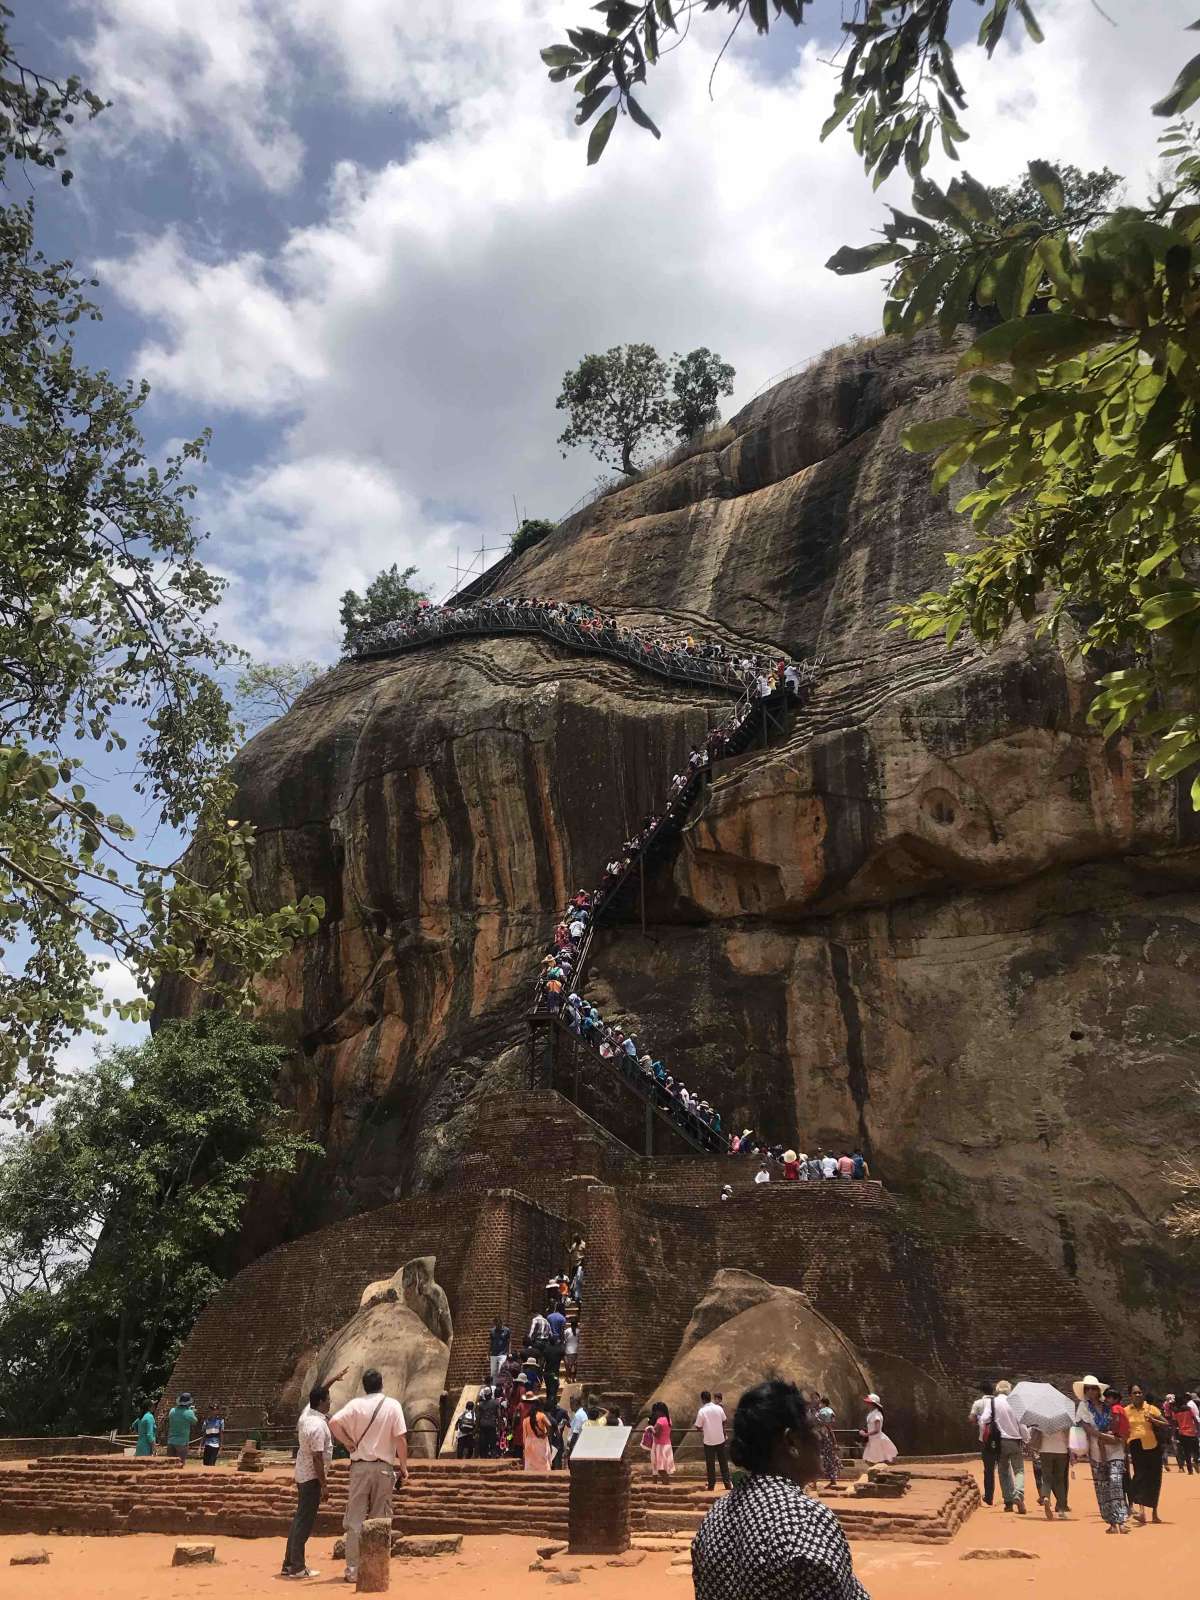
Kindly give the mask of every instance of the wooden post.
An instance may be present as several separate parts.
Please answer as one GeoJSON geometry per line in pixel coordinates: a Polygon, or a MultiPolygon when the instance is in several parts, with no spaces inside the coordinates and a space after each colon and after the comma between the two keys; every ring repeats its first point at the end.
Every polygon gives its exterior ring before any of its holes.
{"type": "Polygon", "coordinates": [[[357,1592],[376,1593],[388,1592],[390,1584],[390,1558],[392,1527],[390,1518],[379,1517],[365,1520],[361,1527],[357,1583],[357,1592]]]}

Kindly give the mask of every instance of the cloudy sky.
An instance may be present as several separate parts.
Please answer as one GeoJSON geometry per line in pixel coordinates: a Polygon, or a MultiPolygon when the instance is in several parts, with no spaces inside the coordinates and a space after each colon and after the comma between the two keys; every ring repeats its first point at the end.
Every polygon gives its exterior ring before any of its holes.
{"type": "MultiPolygon", "coordinates": [[[[537,50],[588,14],[587,0],[77,0],[16,0],[15,34],[32,60],[75,68],[114,105],[74,145],[74,186],[42,185],[42,231],[49,244],[97,268],[107,320],[91,339],[94,358],[154,384],[148,427],[155,449],[212,425],[215,438],[199,511],[212,536],[211,559],[232,581],[222,623],[235,641],[270,659],[334,654],[338,595],[393,561],[413,563],[438,595],[450,587],[455,549],[503,542],[520,512],[556,518],[594,481],[597,469],[583,452],[561,459],[554,403],[563,371],[586,351],[643,339],[667,352],[706,343],[737,366],[737,405],[774,374],[847,335],[879,326],[879,281],[836,278],[821,265],[838,243],[867,241],[882,214],[844,138],[815,142],[833,94],[835,0],[812,8],[825,33],[781,26],[768,43],[739,37],[707,85],[725,29],[711,17],[657,70],[643,98],[665,131],[660,144],[623,121],[599,167],[589,171],[567,88],[548,84],[537,50]]],[[[1105,0],[1104,14],[1088,0],[1041,0],[1045,46],[1017,37],[989,64],[967,47],[960,66],[971,95],[969,169],[988,182],[1009,178],[1033,154],[1124,171],[1139,192],[1153,171],[1156,128],[1146,108],[1185,60],[1195,0],[1105,0]]],[[[885,192],[902,203],[906,187],[896,178],[885,192]]]]}

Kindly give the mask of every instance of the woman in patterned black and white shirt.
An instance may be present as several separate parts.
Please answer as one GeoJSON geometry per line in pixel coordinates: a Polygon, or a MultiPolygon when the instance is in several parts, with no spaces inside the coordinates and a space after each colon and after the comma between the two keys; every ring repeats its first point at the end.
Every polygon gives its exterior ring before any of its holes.
{"type": "Polygon", "coordinates": [[[840,1525],[830,1508],[805,1494],[804,1485],[818,1478],[821,1464],[817,1424],[797,1386],[777,1380],[761,1384],[743,1394],[734,1417],[730,1456],[742,1472],[735,1477],[733,1489],[716,1502],[701,1525],[691,1548],[696,1600],[870,1600],[853,1573],[850,1551],[840,1525]]]}

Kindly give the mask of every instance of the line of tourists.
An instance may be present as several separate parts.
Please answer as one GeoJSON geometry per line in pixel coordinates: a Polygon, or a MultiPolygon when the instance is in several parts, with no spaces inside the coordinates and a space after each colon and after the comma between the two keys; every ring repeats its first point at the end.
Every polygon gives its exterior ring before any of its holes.
{"type": "Polygon", "coordinates": [[[584,958],[594,923],[608,906],[640,855],[687,810],[710,764],[719,758],[761,701],[779,696],[793,702],[801,692],[800,670],[793,663],[765,663],[752,677],[751,689],[725,722],[710,731],[704,743],[692,746],[686,769],[673,775],[663,808],[649,815],[608,862],[600,883],[594,889],[578,888],[558,917],[535,983],[534,1008],[551,1012],[563,1026],[632,1081],[638,1082],[661,1108],[705,1148],[717,1153],[751,1154],[770,1152],[775,1159],[783,1158],[783,1145],[768,1146],[749,1129],[732,1135],[724,1129],[719,1110],[667,1070],[664,1062],[640,1047],[627,1031],[603,1020],[598,1009],[579,993],[584,958]]]}
{"type": "Polygon", "coordinates": [[[1026,1515],[1025,1459],[1031,1460],[1038,1501],[1048,1521],[1069,1519],[1070,1465],[1088,1462],[1099,1512],[1109,1534],[1128,1534],[1131,1517],[1140,1524],[1158,1524],[1162,1479],[1172,1453],[1181,1471],[1200,1472],[1200,1403],[1195,1392],[1181,1388],[1160,1400],[1140,1383],[1133,1383],[1126,1394],[1090,1374],[1073,1383],[1074,1400],[1047,1383],[1024,1381],[1014,1385],[1005,1380],[984,1386],[969,1415],[978,1428],[984,1476],[983,1503],[993,1505],[997,1479],[1005,1512],[1026,1515]]]}
{"type": "Polygon", "coordinates": [[[363,628],[348,641],[348,654],[360,656],[409,647],[464,633],[500,633],[531,628],[560,636],[583,635],[577,642],[669,674],[746,689],[775,672],[783,674],[790,664],[797,689],[802,669],[775,657],[686,634],[622,626],[615,617],[582,600],[567,601],[529,596],[484,597],[469,603],[440,605],[424,600],[407,615],[363,628]]]}

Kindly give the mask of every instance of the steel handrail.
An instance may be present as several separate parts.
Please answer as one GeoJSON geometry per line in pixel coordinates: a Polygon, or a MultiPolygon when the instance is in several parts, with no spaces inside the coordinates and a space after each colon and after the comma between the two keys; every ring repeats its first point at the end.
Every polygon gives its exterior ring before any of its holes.
{"type": "Polygon", "coordinates": [[[622,1071],[615,1055],[610,1059],[600,1055],[599,1048],[569,1027],[557,1012],[551,1019],[560,1030],[578,1044],[590,1050],[601,1063],[609,1062],[623,1086],[629,1089],[675,1132],[679,1133],[700,1152],[708,1155],[727,1153],[730,1137],[721,1130],[716,1130],[677,1101],[679,1111],[694,1124],[695,1128],[689,1127],[672,1115],[670,1107],[661,1103],[657,1097],[658,1081],[654,1078],[655,1089],[622,1071]],[[718,1142],[716,1149],[709,1140],[718,1142]],[[710,1136],[705,1140],[704,1132],[710,1136]]]}

